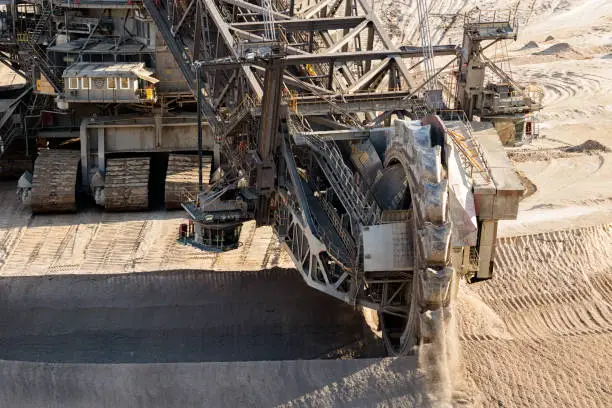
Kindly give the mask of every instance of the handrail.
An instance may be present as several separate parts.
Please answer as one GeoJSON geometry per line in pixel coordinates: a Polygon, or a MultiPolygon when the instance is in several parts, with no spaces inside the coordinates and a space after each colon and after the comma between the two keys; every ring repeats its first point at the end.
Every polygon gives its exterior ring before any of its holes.
{"type": "Polygon", "coordinates": [[[375,224],[380,218],[381,211],[374,199],[368,200],[368,195],[363,193],[357,189],[352,181],[352,173],[346,166],[341,154],[333,144],[331,148],[325,140],[313,134],[304,134],[304,139],[314,151],[318,153],[317,161],[334,189],[338,194],[344,206],[353,216],[358,221],[365,225],[375,224]]]}
{"type": "MultiPolygon", "coordinates": [[[[469,120],[463,110],[446,110],[439,113],[447,120],[455,120],[460,121],[467,131],[467,138],[452,129],[445,128],[446,133],[457,147],[462,154],[462,157],[467,160],[469,166],[476,169],[485,181],[489,181],[490,177],[488,171],[489,167],[482,148],[474,136],[474,132],[469,120]]],[[[464,162],[464,168],[468,169],[464,162]]]]}

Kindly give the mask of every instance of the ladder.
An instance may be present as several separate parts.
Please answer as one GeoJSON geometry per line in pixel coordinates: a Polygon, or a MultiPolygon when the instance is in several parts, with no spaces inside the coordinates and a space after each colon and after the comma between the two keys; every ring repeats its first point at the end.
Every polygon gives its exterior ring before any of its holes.
{"type": "Polygon", "coordinates": [[[53,7],[49,1],[43,1],[39,4],[41,4],[41,12],[39,17],[35,25],[32,30],[28,31],[28,36],[30,41],[35,44],[38,42],[44,30],[49,18],[53,12],[53,7]]]}

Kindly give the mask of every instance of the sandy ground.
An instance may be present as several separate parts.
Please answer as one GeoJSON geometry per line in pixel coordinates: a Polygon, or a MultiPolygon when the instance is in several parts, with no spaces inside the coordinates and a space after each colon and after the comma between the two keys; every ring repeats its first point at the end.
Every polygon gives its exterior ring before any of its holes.
{"type": "MultiPolygon", "coordinates": [[[[269,229],[243,230],[244,247],[231,253],[213,256],[217,261],[196,257],[203,254],[173,242],[170,225],[159,253],[169,259],[164,263],[143,261],[138,250],[139,235],[127,234],[133,223],[150,223],[152,232],[181,220],[156,213],[130,214],[130,220],[115,219],[128,215],[92,213],[31,218],[14,203],[15,197],[7,188],[0,196],[3,210],[12,209],[0,230],[8,237],[16,237],[5,253],[0,282],[0,405],[9,407],[70,406],[104,407],[127,406],[173,407],[178,400],[183,407],[200,406],[201,400],[212,406],[431,406],[425,381],[417,369],[416,358],[386,360],[381,345],[368,330],[360,314],[348,306],[306,287],[295,270],[275,267],[284,263],[282,254],[276,262],[259,260],[247,271],[239,254],[259,239],[269,247],[273,238],[269,229]],[[96,244],[113,238],[101,251],[109,255],[104,268],[91,267],[100,257],[96,244]],[[177,249],[192,257],[181,265],[177,249]],[[191,268],[199,262],[213,269],[191,268]],[[38,235],[42,236],[34,246],[27,243],[38,235]],[[77,224],[85,218],[90,224],[77,224]],[[6,225],[9,218],[16,226],[6,225]]],[[[612,396],[606,386],[612,381],[612,373],[606,358],[612,339],[612,224],[499,239],[494,280],[473,285],[461,284],[456,313],[459,323],[459,342],[465,370],[457,373],[467,384],[455,398],[455,406],[494,407],[609,406],[612,396]]],[[[148,256],[157,252],[150,246],[148,256]]]]}
{"type": "MultiPolygon", "coordinates": [[[[612,3],[604,0],[582,1],[537,1],[536,6],[541,6],[520,33],[518,40],[510,49],[509,57],[516,80],[538,84],[544,91],[543,103],[545,107],[538,115],[540,122],[540,137],[524,149],[546,151],[579,144],[591,138],[612,149],[612,61],[609,57],[612,53],[612,3]],[[548,55],[532,55],[565,43],[569,49],[548,55]],[[534,41],[539,48],[520,50],[528,41],[534,41]],[[545,41],[551,35],[554,39],[545,41]]],[[[538,192],[521,202],[519,218],[516,222],[504,224],[499,231],[505,236],[541,232],[552,229],[572,228],[606,223],[612,221],[612,153],[595,153],[541,161],[517,162],[517,167],[537,186],[538,192]]]]}
{"type": "Polygon", "coordinates": [[[612,368],[609,363],[609,351],[612,343],[612,223],[608,225],[499,239],[494,280],[461,287],[458,308],[460,334],[467,374],[479,395],[476,406],[531,407],[607,407],[612,403],[612,395],[608,385],[612,383],[612,368]]]}
{"type": "MultiPolygon", "coordinates": [[[[107,214],[92,211],[76,215],[32,218],[16,204],[12,184],[0,184],[0,303],[3,309],[0,321],[0,360],[26,360],[0,362],[0,407],[106,406],[429,406],[414,359],[300,360],[330,357],[378,357],[376,343],[359,342],[364,329],[359,315],[343,305],[310,292],[289,269],[272,269],[266,272],[231,272],[291,267],[290,260],[278,247],[269,228],[255,229],[253,223],[244,226],[241,249],[225,254],[210,254],[177,244],[174,240],[181,213],[107,214]],[[198,284],[201,270],[226,271],[214,273],[198,284]],[[249,355],[249,359],[277,361],[237,362],[249,355]],[[274,344],[272,352],[261,344],[274,344]],[[219,325],[219,317],[231,323],[219,325]]],[[[501,223],[494,280],[461,287],[456,311],[465,372],[459,373],[471,385],[466,404],[481,407],[612,407],[612,373],[608,357],[612,342],[612,154],[602,152],[519,162],[516,167],[538,187],[536,192],[521,202],[518,220],[501,223]]],[[[543,88],[545,109],[539,114],[541,137],[521,150],[545,152],[594,139],[612,149],[612,2],[605,0],[537,0],[528,24],[508,48],[514,79],[537,83],[543,88]],[[520,49],[532,40],[538,48],[520,49]],[[546,51],[555,46],[562,51],[546,51]]],[[[381,1],[382,16],[399,27],[393,38],[404,43],[416,40],[401,33],[414,31],[415,1],[381,1]]],[[[504,1],[431,0],[431,9],[435,14],[469,9],[477,3],[483,9],[509,6],[504,1]]],[[[432,22],[434,34],[441,36],[444,30],[432,22]]]]}
{"type": "Polygon", "coordinates": [[[21,76],[17,74],[5,65],[0,63],[0,81],[2,85],[16,85],[25,83],[25,79],[21,76]]]}
{"type": "MultiPolygon", "coordinates": [[[[542,88],[544,109],[538,114],[540,137],[520,150],[545,152],[579,144],[589,139],[595,140],[612,149],[612,3],[608,0],[544,0],[513,2],[497,0],[478,1],[470,0],[430,0],[430,25],[434,42],[459,44],[461,40],[461,18],[453,25],[440,16],[458,11],[466,12],[477,6],[482,10],[503,10],[520,3],[518,8],[521,24],[517,41],[507,43],[507,47],[492,46],[487,54],[520,83],[532,83],[542,88]],[[536,44],[535,48],[523,49],[530,41],[536,44]],[[529,7],[533,2],[534,8],[531,12],[529,7]]],[[[612,154],[594,153],[539,162],[534,161],[517,163],[517,168],[538,187],[538,191],[521,203],[518,221],[503,223],[500,227],[500,236],[538,233],[553,229],[573,228],[612,222],[612,154]]],[[[380,4],[379,13],[392,29],[395,40],[403,44],[419,42],[416,0],[405,0],[400,3],[405,7],[396,7],[398,1],[384,0],[380,4]]]]}
{"type": "Polygon", "coordinates": [[[416,374],[412,359],[388,359],[272,361],[228,363],[223,362],[180,364],[105,364],[91,365],[51,364],[0,361],[0,378],[15,378],[13,383],[0,382],[0,404],[4,407],[35,408],[46,407],[51,408],[148,407],[330,407],[334,406],[353,407],[403,407],[424,406],[428,404],[426,396],[421,393],[423,379],[416,374]],[[53,386],[49,387],[49,378],[53,378],[53,386]]]}
{"type": "Polygon", "coordinates": [[[293,267],[289,256],[282,251],[277,239],[273,237],[271,227],[255,228],[254,221],[244,224],[241,237],[242,246],[235,251],[220,253],[205,252],[176,242],[179,224],[184,221],[183,212],[107,213],[92,209],[78,214],[48,215],[31,217],[30,211],[22,207],[16,198],[14,182],[0,183],[0,206],[3,210],[0,216],[0,275],[7,276],[70,274],[101,274],[182,269],[251,271],[277,267],[293,267]]]}

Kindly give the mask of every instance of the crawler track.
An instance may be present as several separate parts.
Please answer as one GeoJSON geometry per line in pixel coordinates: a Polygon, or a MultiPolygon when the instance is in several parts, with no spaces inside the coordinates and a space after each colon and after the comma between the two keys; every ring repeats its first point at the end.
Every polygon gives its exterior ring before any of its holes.
{"type": "MultiPolygon", "coordinates": [[[[199,163],[198,156],[190,155],[170,154],[168,162],[168,166],[165,183],[165,208],[170,209],[181,208],[181,203],[186,201],[187,196],[194,197],[198,189],[198,180],[199,176],[198,171],[199,163]]],[[[212,157],[208,156],[203,156],[203,184],[208,185],[211,175],[212,157]]]]}
{"type": "Polygon", "coordinates": [[[120,159],[109,159],[107,162],[105,182],[105,195],[104,206],[106,210],[115,211],[138,210],[144,210],[148,209],[149,203],[149,180],[150,158],[124,158],[120,159]]]}
{"type": "Polygon", "coordinates": [[[51,150],[42,150],[35,162],[32,186],[32,212],[37,213],[60,212],[71,212],[76,211],[76,189],[78,166],[81,154],[77,151],[51,150]]]}

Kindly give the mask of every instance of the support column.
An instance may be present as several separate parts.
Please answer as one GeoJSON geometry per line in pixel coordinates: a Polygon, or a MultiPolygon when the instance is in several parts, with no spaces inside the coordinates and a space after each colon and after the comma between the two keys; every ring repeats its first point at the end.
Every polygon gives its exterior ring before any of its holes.
{"type": "Polygon", "coordinates": [[[479,237],[479,269],[476,278],[479,279],[488,279],[492,278],[492,273],[495,254],[495,247],[497,236],[497,230],[498,220],[483,220],[480,226],[479,237]]]}
{"type": "Polygon", "coordinates": [[[160,113],[156,113],[153,115],[155,130],[155,147],[159,149],[162,145],[162,118],[160,113]]]}
{"type": "Polygon", "coordinates": [[[98,167],[103,173],[105,170],[105,128],[98,128],[97,140],[98,144],[97,155],[98,153],[98,167]]]}
{"type": "Polygon", "coordinates": [[[88,172],[89,166],[88,160],[89,156],[89,144],[87,128],[90,118],[86,118],[82,120],[80,127],[80,137],[81,159],[81,169],[82,183],[83,187],[88,186],[89,182],[88,172]]]}
{"type": "MultiPolygon", "coordinates": [[[[348,17],[352,15],[352,9],[353,1],[355,0],[345,0],[345,11],[344,15],[348,17]]],[[[349,35],[350,29],[343,29],[343,36],[349,35]]],[[[347,44],[342,47],[342,52],[347,52],[348,50],[348,44],[347,44]]]]}
{"type": "Polygon", "coordinates": [[[211,166],[211,174],[215,172],[220,166],[221,156],[220,149],[220,145],[216,140],[216,135],[213,135],[213,162],[211,166]]]}
{"type": "MultiPolygon", "coordinates": [[[[371,51],[373,50],[374,40],[374,27],[373,23],[370,22],[368,25],[367,32],[367,42],[366,47],[367,51],[371,51]]],[[[365,64],[365,70],[364,74],[370,71],[372,65],[372,61],[366,61],[365,64]]]]}

